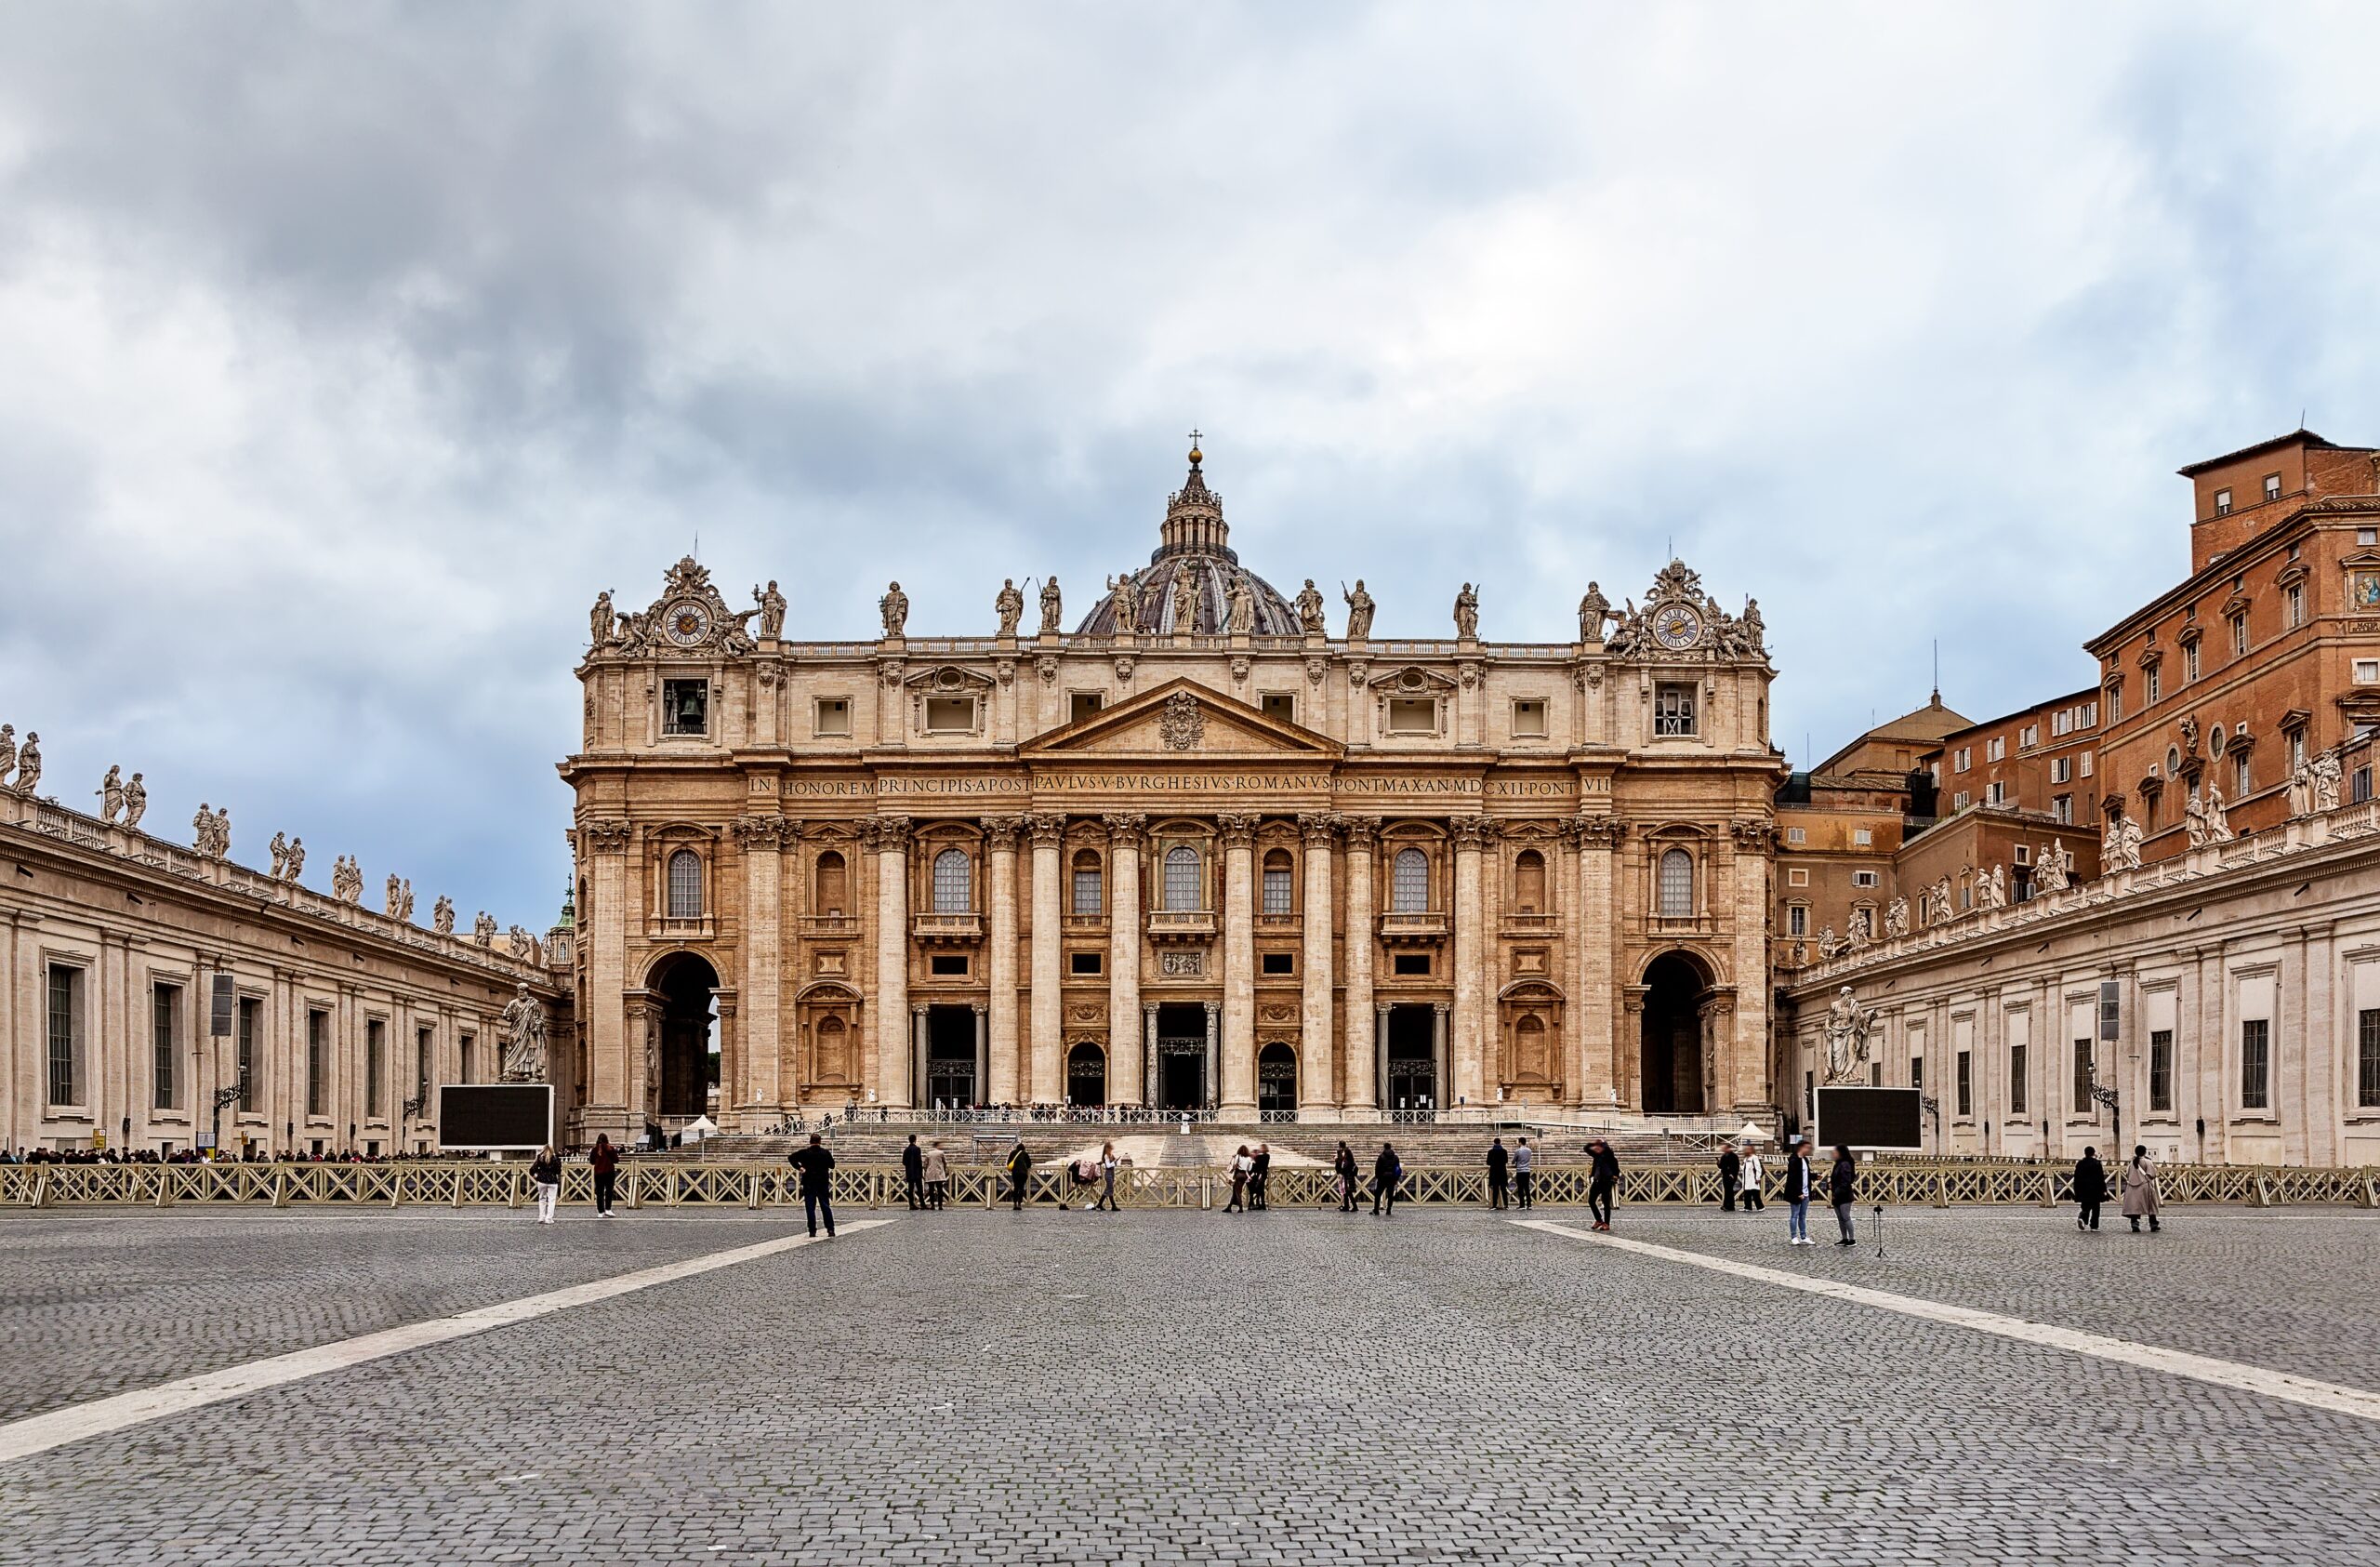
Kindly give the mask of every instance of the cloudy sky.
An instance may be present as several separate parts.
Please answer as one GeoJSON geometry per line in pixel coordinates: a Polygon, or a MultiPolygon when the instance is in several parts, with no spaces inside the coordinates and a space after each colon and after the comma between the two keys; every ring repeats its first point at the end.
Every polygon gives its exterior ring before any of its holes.
{"type": "Polygon", "coordinates": [[[568,800],[552,769],[578,737],[573,669],[597,590],[641,604],[694,540],[726,587],[785,579],[795,635],[865,635],[885,578],[902,578],[920,632],[987,631],[998,578],[1056,573],[1082,588],[1144,555],[1196,424],[1244,560],[1277,582],[1367,577],[1386,634],[1443,634],[1457,579],[1480,578],[1488,637],[1567,639],[1585,579],[1637,594],[1673,545],[1724,601],[1760,595],[1776,651],[1778,739],[1797,764],[1925,697],[1937,638],[1946,698],[1977,718],[2090,682],[2078,644],[2185,572],[2188,495],[2174,468],[2307,422],[2336,440],[2380,439],[2380,12],[2367,7],[1144,6],[10,4],[0,26],[0,718],[42,732],[51,788],[72,803],[115,761],[148,775],[153,823],[181,836],[199,800],[231,806],[240,858],[279,828],[305,836],[318,885],[338,852],[512,922],[550,920],[565,881],[568,800]]]}

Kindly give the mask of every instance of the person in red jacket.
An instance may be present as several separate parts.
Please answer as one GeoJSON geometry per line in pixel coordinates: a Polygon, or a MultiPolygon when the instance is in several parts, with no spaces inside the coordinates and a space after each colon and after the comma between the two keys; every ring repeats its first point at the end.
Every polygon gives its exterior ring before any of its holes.
{"type": "Polygon", "coordinates": [[[598,1217],[612,1217],[615,1192],[615,1175],[618,1160],[617,1151],[609,1141],[607,1135],[600,1134],[589,1157],[598,1217]]]}

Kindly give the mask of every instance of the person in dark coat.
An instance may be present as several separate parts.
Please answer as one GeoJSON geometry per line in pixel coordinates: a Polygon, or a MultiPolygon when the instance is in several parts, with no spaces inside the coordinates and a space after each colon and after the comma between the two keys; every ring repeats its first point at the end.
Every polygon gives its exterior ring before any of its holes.
{"type": "Polygon", "coordinates": [[[1589,1202],[1593,1230],[1608,1232],[1612,1228],[1613,1195],[1620,1175],[1619,1162],[1607,1141],[1598,1137],[1586,1146],[1591,1158],[1589,1187],[1589,1202]]]}
{"type": "Polygon", "coordinates": [[[1857,1199],[1858,1170],[1848,1145],[1837,1144],[1833,1149],[1834,1156],[1828,1185],[1829,1197],[1837,1219],[1839,1231],[1838,1246],[1856,1245],[1852,1211],[1857,1199]]]}
{"type": "Polygon", "coordinates": [[[1732,1146],[1723,1148],[1717,1162],[1724,1212],[1735,1212],[1741,1168],[1740,1162],[1732,1146]]]}
{"type": "Polygon", "coordinates": [[[1356,1211],[1360,1181],[1359,1167],[1349,1145],[1342,1139],[1338,1142],[1332,1166],[1338,1178],[1340,1192],[1340,1213],[1356,1211]]]}
{"type": "Polygon", "coordinates": [[[1796,1245],[1815,1245],[1807,1234],[1807,1211],[1815,1184],[1809,1155],[1809,1146],[1804,1135],[1796,1134],[1789,1146],[1780,1195],[1789,1206],[1789,1243],[1796,1245]]]}
{"type": "Polygon", "coordinates": [[[1386,1206],[1386,1216],[1392,1216],[1402,1173],[1401,1162],[1389,1142],[1383,1141],[1374,1164],[1374,1216],[1382,1216],[1383,1201],[1386,1206]]]}
{"type": "Polygon", "coordinates": [[[1493,1139],[1486,1156],[1487,1179],[1491,1211],[1503,1209],[1507,1203],[1508,1169],[1509,1156],[1500,1136],[1493,1139]]]}
{"type": "Polygon", "coordinates": [[[920,1211],[925,1205],[923,1180],[923,1154],[918,1144],[916,1135],[910,1134],[900,1156],[905,1180],[905,1193],[908,1209],[920,1211]]]}
{"type": "Polygon", "coordinates": [[[600,1134],[589,1157],[598,1217],[613,1217],[618,1158],[617,1151],[610,1142],[607,1135],[600,1134]]]}
{"type": "Polygon", "coordinates": [[[1020,1138],[1014,1146],[1007,1162],[1007,1168],[1012,1180],[1011,1199],[1012,1210],[1021,1212],[1026,1198],[1033,1160],[1029,1150],[1020,1138]]]}
{"type": "Polygon", "coordinates": [[[536,1186],[538,1204],[538,1223],[553,1224],[562,1175],[562,1159],[549,1144],[531,1162],[528,1173],[530,1180],[536,1186]]]}
{"type": "Polygon", "coordinates": [[[1263,1211],[1268,1209],[1270,1162],[1269,1144],[1260,1141],[1252,1153],[1249,1187],[1250,1211],[1263,1211]]]}
{"type": "Polygon", "coordinates": [[[832,1153],[824,1148],[821,1135],[814,1133],[810,1135],[808,1145],[788,1157],[788,1163],[798,1172],[808,1232],[815,1238],[822,1216],[829,1240],[836,1234],[830,1199],[830,1175],[835,1163],[832,1153]]]}
{"type": "Polygon", "coordinates": [[[2100,1210],[2108,1190],[2105,1167],[2096,1156],[2095,1147],[2087,1147],[2075,1166],[2072,1180],[2073,1196],[2078,1204],[2077,1230],[2096,1231],[2099,1228],[2100,1210]]]}

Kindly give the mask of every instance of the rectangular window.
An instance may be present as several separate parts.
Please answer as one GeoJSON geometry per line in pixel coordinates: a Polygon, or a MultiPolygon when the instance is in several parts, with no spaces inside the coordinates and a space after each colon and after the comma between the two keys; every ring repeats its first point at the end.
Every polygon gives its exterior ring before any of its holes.
{"type": "Polygon", "coordinates": [[[937,977],[965,977],[970,972],[969,957],[964,954],[934,954],[930,960],[930,974],[937,977]]]}
{"type": "Polygon", "coordinates": [[[1289,915],[1294,911],[1294,873],[1289,868],[1267,867],[1263,870],[1262,910],[1266,915],[1289,915]]]}
{"type": "Polygon", "coordinates": [[[47,1100],[52,1105],[67,1106],[79,1104],[84,970],[68,964],[50,964],[47,978],[47,1100]]]}
{"type": "Polygon", "coordinates": [[[2357,534],[2357,542],[2359,546],[2372,546],[2380,543],[2380,527],[2358,527],[2357,534]]]}
{"type": "Polygon", "coordinates": [[[2380,1009],[2364,1009],[2359,1012],[2358,1063],[2358,1107],[2366,1109],[2380,1107],[2380,1009]]]}
{"type": "Polygon", "coordinates": [[[2058,757],[2052,759],[2051,765],[2050,781],[2054,784],[2064,784],[2070,781],[2072,775],[2072,759],[2069,757],[2058,757]]]}
{"type": "Polygon", "coordinates": [[[1657,737],[1691,737],[1696,734],[1695,712],[1695,685],[1685,683],[1660,683],[1655,688],[1655,734],[1657,737]]]}
{"type": "Polygon", "coordinates": [[[327,1088],[327,1013],[309,1008],[306,1028],[306,1096],[307,1115],[318,1118],[325,1113],[327,1088]]]}
{"type": "Polygon", "coordinates": [[[975,727],[977,702],[973,697],[929,697],[924,703],[925,728],[930,733],[972,733],[975,727]]]}
{"type": "Polygon", "coordinates": [[[2079,776],[2085,778],[2093,777],[2095,769],[2095,752],[2085,750],[2080,757],[2079,776]]]}
{"type": "Polygon", "coordinates": [[[178,1022],[182,991],[178,987],[165,984],[152,985],[152,1109],[170,1109],[177,1108],[177,1079],[178,1022]]]}
{"type": "Polygon", "coordinates": [[[1987,742],[1987,762],[1997,762],[2004,760],[2005,752],[2005,737],[1996,737],[1987,742]]]}
{"type": "Polygon", "coordinates": [[[1436,731],[1438,704],[1435,697],[1392,697],[1388,704],[1389,732],[1398,734],[1431,734],[1436,731]]]}
{"type": "Polygon", "coordinates": [[[1078,950],[1070,953],[1070,971],[1073,975],[1095,976],[1103,972],[1103,954],[1095,950],[1078,950]]]}
{"type": "Polygon", "coordinates": [[[366,1021],[366,1047],[364,1096],[364,1113],[367,1118],[377,1119],[385,1116],[386,1041],[387,1028],[385,1019],[372,1018],[366,1021]]]}
{"type": "Polygon", "coordinates": [[[2162,698],[2161,666],[2153,665],[2144,671],[2146,692],[2145,698],[2149,704],[2153,705],[2162,698]]]}
{"type": "Polygon", "coordinates": [[[1792,886],[1808,886],[1810,872],[1806,868],[1796,867],[1787,870],[1787,885],[1792,886]]]}
{"type": "Polygon", "coordinates": [[[1989,803],[1997,804],[2004,803],[2006,800],[2006,787],[2003,781],[1994,779],[1987,785],[1986,798],[1989,803]]]}
{"type": "Polygon", "coordinates": [[[2371,658],[2353,659],[2351,677],[2354,684],[2380,684],[2380,659],[2371,658]]]}
{"type": "Polygon", "coordinates": [[[1515,699],[1512,705],[1512,733],[1515,738],[1544,737],[1548,735],[1547,708],[1543,699],[1515,699]]]}
{"type": "Polygon", "coordinates": [[[2039,725],[2036,724],[2025,726],[2020,735],[2020,747],[2025,748],[2031,748],[2039,745],[2039,725]]]}
{"type": "Polygon", "coordinates": [[[2009,1067],[2009,1111],[2012,1116],[2021,1117],[2027,1114],[2027,1067],[2028,1046],[2018,1043],[2010,1047],[2009,1067]]]}
{"type": "Polygon", "coordinates": [[[2069,794],[2060,794],[2053,798],[2053,815],[2055,819],[2063,824],[2071,824],[2073,820],[2073,796],[2069,794]]]}
{"type": "Polygon", "coordinates": [[[1954,756],[1954,771],[1963,773],[1970,769],[1972,759],[1972,747],[1962,747],[1957,750],[1954,756]]]}
{"type": "Polygon", "coordinates": [[[2225,516],[2229,514],[2233,506],[2233,493],[2228,487],[2216,490],[2214,499],[2215,516],[2225,516]]]}
{"type": "Polygon", "coordinates": [[[2306,618],[2303,584],[2294,583],[2286,588],[2284,593],[2284,619],[2286,628],[2294,629],[2304,625],[2306,618]]]}
{"type": "Polygon", "coordinates": [[[1078,691],[1070,694],[1069,722],[1078,723],[1098,713],[1104,706],[1104,695],[1098,692],[1078,691]]]}
{"type": "Polygon", "coordinates": [[[1071,913],[1077,917],[1095,918],[1103,911],[1103,870],[1097,863],[1078,864],[1072,874],[1071,913]]]}
{"type": "Polygon", "coordinates": [[[1872,888],[1880,885],[1880,872],[1871,870],[1857,870],[1852,874],[1852,883],[1855,887],[1872,888]]]}
{"type": "Polygon", "coordinates": [[[1393,973],[1399,976],[1427,976],[1430,973],[1430,955],[1426,953],[1400,953],[1393,954],[1393,973]]]}
{"type": "Polygon", "coordinates": [[[2110,724],[2120,722],[2122,717],[2122,691],[2120,687],[2109,687],[2107,694],[2107,702],[2109,707],[2110,724]]]}
{"type": "Polygon", "coordinates": [[[1972,1086],[1971,1052],[1963,1050],[1957,1053],[1955,1064],[1955,1115],[1963,1119],[1972,1117],[1972,1086]]]}
{"type": "Polygon", "coordinates": [[[1296,698],[1292,692],[1264,692],[1260,697],[1260,710],[1268,718],[1282,724],[1295,723],[1296,698]]]}
{"type": "Polygon", "coordinates": [[[2185,647],[2185,681],[2195,681],[2201,677],[2201,644],[2193,641],[2185,647]]]}
{"type": "Polygon", "coordinates": [[[1954,811],[1966,809],[1973,801],[1970,791],[1961,790],[1954,793],[1952,801],[1954,811]]]}
{"type": "Polygon", "coordinates": [[[2174,1108],[2173,1076],[2174,1059],[2174,1037],[2171,1029],[2151,1030],[2149,1038],[2149,1109],[2152,1113],[2171,1113],[2174,1108]]]}
{"type": "Polygon", "coordinates": [[[2232,616],[2229,620],[2232,656],[2243,656],[2248,650],[2249,641],[2248,618],[2242,613],[2232,616]]]}
{"type": "Polygon", "coordinates": [[[2263,481],[2263,498],[2268,502],[2279,498],[2281,493],[2281,479],[2279,473],[2266,475],[2263,481]]]}
{"type": "Polygon", "coordinates": [[[1789,844],[1801,845],[1806,842],[1806,830],[1800,827],[1793,827],[1787,830],[1787,841],[1789,844]]]}
{"type": "Polygon", "coordinates": [[[2085,1036],[2073,1042],[2073,1076],[2071,1093],[2071,1113],[2081,1117],[2096,1119],[2092,1091],[2094,1082],[2093,1042],[2085,1036]]]}
{"type": "Polygon", "coordinates": [[[852,734],[850,699],[842,697],[820,697],[813,705],[813,735],[821,737],[847,737],[852,734]]]}
{"type": "Polygon", "coordinates": [[[2251,759],[2248,753],[2241,751],[2235,754],[2234,762],[2235,778],[2234,798],[2244,796],[2252,790],[2252,778],[2251,759]]]}
{"type": "Polygon", "coordinates": [[[1924,1060],[1921,1055],[1912,1055],[1910,1059],[1910,1085],[1922,1093],[1924,1087],[1924,1060]]]}
{"type": "Polygon", "coordinates": [[[1261,973],[1271,976],[1286,976],[1293,973],[1293,953],[1283,951],[1269,951],[1261,954],[1261,973]]]}
{"type": "Polygon", "coordinates": [[[1806,905],[1795,904],[1789,907],[1789,935],[1797,937],[1807,936],[1809,910],[1806,905]]]}
{"type": "Polygon", "coordinates": [[[242,1113],[253,1113],[257,1110],[261,1085],[259,1079],[258,1060],[262,1036],[263,1003],[260,998],[244,997],[238,1002],[236,1046],[239,1094],[238,1108],[242,1113]]]}
{"type": "Polygon", "coordinates": [[[463,1032],[458,1037],[458,1073],[460,1082],[467,1084],[474,1081],[473,1075],[475,1050],[475,1036],[469,1032],[463,1032]]]}
{"type": "Polygon", "coordinates": [[[2373,769],[2368,764],[2356,769],[2350,777],[2348,794],[2350,803],[2363,803],[2373,797],[2373,769]]]}
{"type": "Polygon", "coordinates": [[[674,679],[662,682],[663,734],[669,736],[703,736],[707,734],[707,681],[701,679],[674,679]]]}
{"type": "Polygon", "coordinates": [[[1855,846],[1872,846],[1872,830],[1865,828],[1854,829],[1853,840],[1855,846]]]}
{"type": "Polygon", "coordinates": [[[2269,1108],[2269,1022],[2263,1019],[2251,1019],[2242,1022],[2241,1062],[2241,1105],[2243,1109],[2260,1110],[2269,1108]]]}

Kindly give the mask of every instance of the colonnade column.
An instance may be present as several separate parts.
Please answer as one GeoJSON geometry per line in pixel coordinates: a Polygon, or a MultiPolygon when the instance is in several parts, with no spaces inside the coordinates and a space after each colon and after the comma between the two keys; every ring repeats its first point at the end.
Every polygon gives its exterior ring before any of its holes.
{"type": "MultiPolygon", "coordinates": [[[[589,1135],[600,1130],[623,1137],[642,1126],[641,1115],[631,1113],[633,1085],[641,1076],[643,1042],[641,1029],[633,1029],[623,993],[628,988],[625,944],[628,922],[626,857],[630,829],[624,820],[590,820],[583,826],[580,863],[588,868],[587,907],[577,910],[578,929],[592,932],[585,994],[589,1056],[585,1126],[589,1135]]],[[[259,1075],[267,1069],[270,1039],[258,1041],[259,1075]]],[[[272,1079],[276,1094],[287,1081],[276,1072],[272,1079]]],[[[260,1094],[256,1101],[271,1114],[272,1108],[260,1094]]]]}
{"type": "Polygon", "coordinates": [[[1024,1098],[1019,1086],[1018,984],[1017,979],[1018,936],[1016,841],[1024,822],[1017,817],[987,817],[983,824],[988,847],[988,895],[990,924],[986,965],[988,994],[988,1071],[976,1089],[980,1098],[990,1104],[1012,1104],[1024,1098]]]}
{"type": "Polygon", "coordinates": [[[1300,817],[1304,859],[1303,908],[1302,917],[1302,1011],[1299,1058],[1299,1103],[1302,1111],[1335,1110],[1332,1022],[1332,842],[1338,824],[1328,815],[1310,814],[1300,817]]]}
{"type": "Polygon", "coordinates": [[[896,1108],[909,1108],[907,1059],[909,1017],[907,961],[908,936],[906,851],[912,826],[906,817],[881,817],[872,824],[878,860],[876,976],[877,995],[867,1016],[875,1044],[875,1075],[879,1104],[896,1108]]]}
{"type": "Polygon", "coordinates": [[[1452,825],[1455,838],[1453,1069],[1452,1095],[1456,1103],[1480,1103],[1484,1097],[1484,1016],[1485,946],[1482,857],[1494,829],[1484,815],[1457,818],[1452,825]]]}
{"type": "Polygon", "coordinates": [[[922,1106],[930,1103],[930,1071],[929,1068],[930,1040],[928,1007],[923,1003],[914,1003],[911,1008],[911,1079],[915,1102],[922,1106]]]}
{"type": "Polygon", "coordinates": [[[1108,1031],[1108,1098],[1117,1104],[1142,1104],[1147,1096],[1141,1041],[1140,932],[1140,843],[1145,818],[1143,815],[1108,815],[1104,820],[1109,833],[1108,892],[1110,921],[1108,1031]]]}
{"type": "Polygon", "coordinates": [[[1433,1096],[1435,1108],[1443,1108],[1450,1101],[1449,1083],[1449,1003],[1433,1003],[1433,1096]]]}
{"type": "Polygon", "coordinates": [[[1569,1078],[1578,1104],[1613,1107],[1618,1104],[1618,1044],[1615,1038],[1613,955],[1617,911],[1612,894],[1612,853],[1624,833],[1624,825],[1607,815],[1578,819],[1579,857],[1578,912],[1575,922],[1577,958],[1572,1005],[1580,1013],[1579,1056],[1571,1065],[1569,1078]]]}
{"type": "Polygon", "coordinates": [[[1252,815],[1224,815],[1218,817],[1224,849],[1223,1050],[1220,1111],[1225,1119],[1253,1119],[1256,1113],[1253,979],[1255,963],[1253,937],[1254,900],[1252,838],[1259,818],[1252,815]]]}
{"type": "Polygon", "coordinates": [[[1027,819],[1032,842],[1032,922],[1030,961],[1031,1071],[1029,1098],[1034,1102],[1055,1103],[1064,1097],[1060,883],[1064,817],[1043,814],[1027,819]]]}
{"type": "Polygon", "coordinates": [[[1348,1111],[1374,1110],[1382,1091],[1378,1045],[1385,1034],[1383,1019],[1375,1017],[1373,989],[1375,943],[1373,903],[1373,848],[1379,827],[1378,817],[1354,816],[1343,820],[1347,843],[1345,1045],[1343,1103],[1348,1111]]]}

